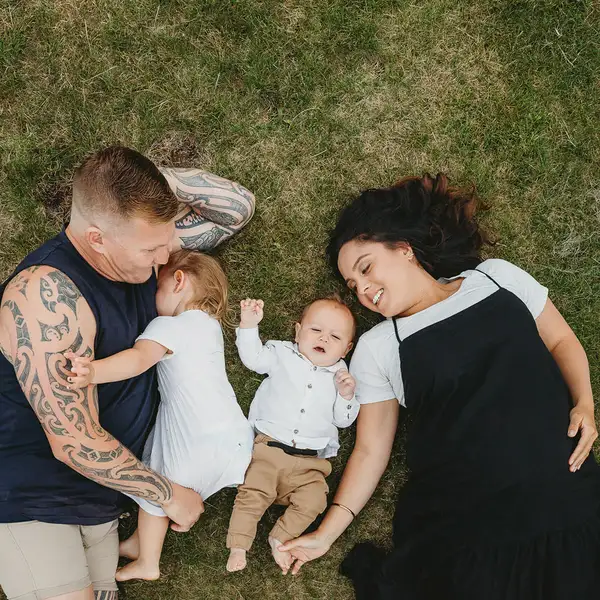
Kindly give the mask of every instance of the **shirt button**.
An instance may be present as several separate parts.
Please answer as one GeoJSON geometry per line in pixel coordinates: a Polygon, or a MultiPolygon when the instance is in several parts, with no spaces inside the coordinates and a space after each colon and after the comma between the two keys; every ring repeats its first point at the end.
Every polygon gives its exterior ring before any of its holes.
{"type": "Polygon", "coordinates": [[[317,370],[317,366],[313,366],[313,371],[316,371],[317,370]]]}
{"type": "Polygon", "coordinates": [[[294,432],[294,434],[298,434],[299,432],[299,430],[295,429],[294,432]]]}
{"type": "Polygon", "coordinates": [[[312,388],[312,384],[310,382],[307,387],[310,389],[312,388]]]}
{"type": "Polygon", "coordinates": [[[347,404],[347,409],[351,409],[352,407],[353,406],[349,404],[348,406],[347,404]]]}
{"type": "Polygon", "coordinates": [[[301,413],[305,413],[305,409],[302,408],[300,411],[301,413]]]}

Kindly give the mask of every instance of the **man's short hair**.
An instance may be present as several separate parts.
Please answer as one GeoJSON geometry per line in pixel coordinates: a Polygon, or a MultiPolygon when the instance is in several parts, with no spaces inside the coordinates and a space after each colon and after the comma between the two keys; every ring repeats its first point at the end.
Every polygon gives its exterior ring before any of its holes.
{"type": "Polygon", "coordinates": [[[73,186],[73,208],[89,220],[101,216],[125,219],[138,216],[156,223],[165,223],[175,218],[178,210],[178,202],[166,179],[153,162],[135,150],[120,146],[110,146],[87,157],[74,173],[73,186]]]}

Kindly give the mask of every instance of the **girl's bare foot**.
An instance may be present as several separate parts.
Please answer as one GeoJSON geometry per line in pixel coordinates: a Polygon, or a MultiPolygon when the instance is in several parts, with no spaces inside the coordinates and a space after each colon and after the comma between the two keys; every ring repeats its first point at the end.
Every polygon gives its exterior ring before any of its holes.
{"type": "Polygon", "coordinates": [[[124,567],[118,570],[116,574],[116,580],[120,582],[128,581],[134,579],[138,579],[151,581],[156,580],[160,577],[160,571],[158,565],[145,563],[139,560],[135,560],[124,567]]]}
{"type": "Polygon", "coordinates": [[[246,556],[246,550],[239,548],[230,548],[230,555],[226,567],[228,572],[234,572],[242,570],[246,567],[247,563],[246,556]]]}
{"type": "Polygon", "coordinates": [[[282,552],[278,550],[278,547],[282,545],[282,543],[273,537],[269,536],[268,540],[271,547],[273,557],[275,561],[281,568],[283,574],[287,574],[291,566],[292,560],[292,555],[288,552],[282,552]]]}
{"type": "Polygon", "coordinates": [[[132,560],[137,560],[139,557],[140,548],[139,550],[139,537],[136,530],[134,534],[124,541],[120,542],[119,547],[119,555],[122,557],[128,558],[132,560]]]}

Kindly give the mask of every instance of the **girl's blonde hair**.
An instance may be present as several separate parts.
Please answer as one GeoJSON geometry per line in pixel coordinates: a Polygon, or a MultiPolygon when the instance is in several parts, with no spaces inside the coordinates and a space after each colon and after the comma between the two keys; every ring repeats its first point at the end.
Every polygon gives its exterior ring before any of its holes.
{"type": "Polygon", "coordinates": [[[178,270],[183,271],[191,280],[194,294],[188,308],[202,310],[215,318],[222,324],[228,325],[228,284],[226,276],[218,260],[208,255],[196,251],[180,250],[171,255],[168,262],[163,268],[170,274],[174,273],[178,270]]]}

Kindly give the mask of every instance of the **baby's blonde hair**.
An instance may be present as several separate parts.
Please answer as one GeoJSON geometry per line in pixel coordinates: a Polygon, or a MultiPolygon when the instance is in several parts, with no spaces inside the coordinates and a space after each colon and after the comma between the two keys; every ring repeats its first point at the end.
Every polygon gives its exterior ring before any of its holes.
{"type": "Polygon", "coordinates": [[[208,255],[196,251],[180,250],[171,255],[168,262],[163,268],[171,275],[181,269],[191,280],[194,294],[190,303],[187,308],[202,310],[215,318],[222,324],[228,324],[228,285],[227,278],[218,260],[208,255]]]}

